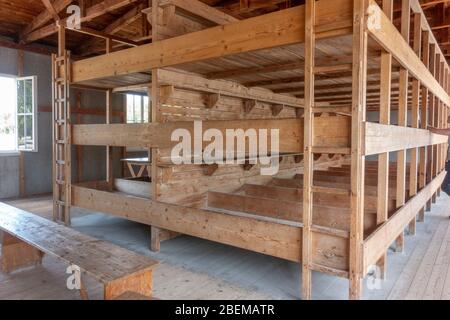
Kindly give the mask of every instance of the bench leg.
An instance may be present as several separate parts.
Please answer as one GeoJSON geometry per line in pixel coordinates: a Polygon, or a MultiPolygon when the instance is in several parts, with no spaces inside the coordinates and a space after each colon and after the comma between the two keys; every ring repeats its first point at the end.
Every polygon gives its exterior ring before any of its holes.
{"type": "Polygon", "coordinates": [[[2,239],[2,247],[1,268],[4,273],[10,273],[21,268],[41,264],[42,262],[43,253],[34,247],[28,244],[13,236],[6,232],[3,232],[2,239]]]}
{"type": "Polygon", "coordinates": [[[83,280],[81,280],[80,287],[80,296],[82,300],[87,300],[85,301],[89,300],[88,290],[87,289],[83,280]]]}
{"type": "Polygon", "coordinates": [[[156,227],[152,226],[151,227],[151,243],[150,248],[152,252],[160,252],[160,241],[161,243],[160,236],[160,229],[156,227]]]}
{"type": "Polygon", "coordinates": [[[148,297],[152,297],[152,270],[148,270],[125,277],[106,284],[104,288],[104,300],[113,300],[127,292],[134,292],[148,297]]]}

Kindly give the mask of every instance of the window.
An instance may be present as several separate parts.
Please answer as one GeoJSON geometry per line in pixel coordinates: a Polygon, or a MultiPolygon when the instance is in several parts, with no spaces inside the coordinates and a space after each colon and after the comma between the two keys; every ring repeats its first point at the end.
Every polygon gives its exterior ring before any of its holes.
{"type": "Polygon", "coordinates": [[[149,123],[149,100],[147,96],[137,95],[128,94],[126,97],[127,101],[127,123],[149,123]]]}
{"type": "Polygon", "coordinates": [[[0,109],[0,152],[4,153],[18,151],[37,151],[37,102],[36,77],[17,78],[0,76],[0,95],[2,102],[0,109]]]}

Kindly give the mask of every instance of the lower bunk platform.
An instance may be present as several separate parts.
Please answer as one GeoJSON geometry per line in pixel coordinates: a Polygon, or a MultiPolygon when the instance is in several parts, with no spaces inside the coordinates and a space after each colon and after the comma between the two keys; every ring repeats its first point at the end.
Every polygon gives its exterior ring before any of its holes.
{"type": "MultiPolygon", "coordinates": [[[[302,221],[303,177],[301,173],[289,178],[273,178],[267,184],[257,184],[247,183],[231,192],[211,191],[207,193],[204,206],[200,208],[190,207],[156,201],[119,190],[113,192],[108,191],[106,182],[80,185],[72,185],[72,205],[93,211],[110,214],[154,227],[225,244],[295,262],[301,262],[302,250],[302,221]]],[[[350,166],[344,165],[321,171],[315,171],[314,184],[319,192],[315,192],[312,233],[313,255],[311,269],[345,278],[349,278],[350,234],[350,166]]],[[[363,251],[364,277],[398,238],[403,236],[404,231],[419,212],[440,188],[447,172],[442,172],[415,196],[407,201],[406,205],[397,210],[395,206],[395,198],[389,198],[389,219],[381,225],[377,225],[376,214],[377,192],[376,167],[369,164],[366,168],[364,240],[361,244],[363,251]]],[[[152,184],[148,182],[126,180],[139,183],[148,191],[152,184]]],[[[395,167],[392,167],[392,176],[395,177],[395,167]]],[[[125,181],[116,181],[117,186],[125,181]]],[[[395,181],[390,182],[394,188],[395,181]]]]}

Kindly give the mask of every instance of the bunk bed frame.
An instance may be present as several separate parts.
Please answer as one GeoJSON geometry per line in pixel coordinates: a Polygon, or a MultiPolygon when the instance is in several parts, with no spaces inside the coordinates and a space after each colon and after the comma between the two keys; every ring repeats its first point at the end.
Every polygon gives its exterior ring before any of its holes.
{"type": "Polygon", "coordinates": [[[349,298],[360,299],[363,293],[362,281],[375,265],[385,274],[387,251],[394,242],[401,252],[406,228],[413,235],[416,221],[424,220],[424,213],[439,194],[446,172],[447,138],[426,131],[428,125],[443,128],[447,126],[449,95],[449,67],[435,40],[417,0],[402,0],[402,8],[394,7],[400,14],[400,32],[393,24],[394,9],[393,0],[383,0],[382,5],[372,0],[307,1],[304,5],[240,21],[213,8],[196,1],[153,0],[153,6],[145,11],[152,22],[152,43],[111,53],[111,39],[107,41],[107,54],[78,61],[70,61],[64,49],[64,26],[59,26],[60,44],[59,56],[54,56],[54,80],[55,92],[55,133],[64,132],[66,136],[55,135],[55,218],[70,224],[70,207],[74,206],[107,213],[163,229],[214,241],[301,263],[303,299],[311,299],[311,271],[318,271],[349,279],[349,298]],[[220,130],[243,128],[280,128],[280,147],[286,176],[252,180],[257,177],[257,169],[245,164],[227,191],[217,190],[217,186],[227,181],[226,173],[216,185],[214,175],[227,167],[202,165],[205,186],[186,186],[187,194],[197,192],[200,196],[191,201],[177,198],[166,183],[182,170],[164,160],[173,144],[170,134],[177,127],[193,131],[193,119],[203,119],[203,126],[220,130]],[[114,192],[112,147],[144,147],[149,149],[152,181],[147,199],[114,192]],[[69,87],[104,89],[108,98],[106,125],[70,125],[69,87]],[[107,150],[107,181],[72,184],[70,177],[70,146],[105,146],[107,150]],[[152,101],[151,124],[112,124],[111,96],[113,92],[147,90],[152,101]],[[180,101],[180,96],[203,99],[201,110],[190,108],[173,110],[174,100],[180,101]],[[242,107],[242,115],[221,119],[225,113],[215,114],[216,107],[228,103],[242,107]],[[377,122],[368,122],[367,112],[379,111],[377,122]],[[395,126],[390,118],[394,109],[399,117],[395,126]],[[396,163],[389,162],[389,154],[396,154],[396,163]]]}

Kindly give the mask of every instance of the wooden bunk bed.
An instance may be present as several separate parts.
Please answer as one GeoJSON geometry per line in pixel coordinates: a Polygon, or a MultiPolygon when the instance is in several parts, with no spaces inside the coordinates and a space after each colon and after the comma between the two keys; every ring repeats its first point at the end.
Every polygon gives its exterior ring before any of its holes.
{"type": "Polygon", "coordinates": [[[152,43],[111,53],[111,40],[107,45],[108,54],[78,61],[70,61],[64,49],[64,26],[59,27],[60,52],[54,59],[55,107],[55,132],[65,132],[64,140],[55,135],[55,218],[70,223],[70,207],[74,206],[115,215],[152,226],[152,240],[158,242],[157,233],[159,229],[190,235],[301,263],[303,299],[311,299],[311,271],[318,271],[350,279],[349,298],[362,298],[362,280],[375,264],[384,273],[387,251],[393,242],[401,252],[405,228],[414,233],[416,218],[423,219],[426,211],[439,193],[445,174],[447,138],[425,131],[428,125],[445,128],[450,102],[448,92],[449,68],[432,34],[417,0],[402,0],[399,29],[393,23],[394,9],[392,1],[377,2],[363,0],[307,1],[304,5],[240,21],[218,10],[196,1],[153,0],[153,7],[145,10],[152,25],[152,43]],[[166,161],[172,146],[171,131],[182,128],[192,132],[194,120],[202,120],[204,129],[275,128],[280,130],[280,151],[283,155],[279,175],[272,177],[259,176],[259,166],[239,165],[172,165],[166,161]],[[110,115],[104,125],[71,125],[68,131],[65,127],[70,108],[68,95],[57,94],[63,85],[106,90],[108,116],[112,111],[110,100],[114,92],[147,91],[151,99],[151,124],[112,124],[110,115]],[[114,186],[112,147],[148,147],[151,169],[148,198],[118,193],[114,186]],[[70,156],[70,145],[85,146],[105,146],[107,150],[107,182],[72,184],[70,178],[70,156]],[[379,112],[379,120],[367,122],[368,112],[379,112]],[[398,114],[396,125],[390,120],[391,111],[398,114]],[[396,163],[389,162],[389,154],[396,154],[396,163]]]}

